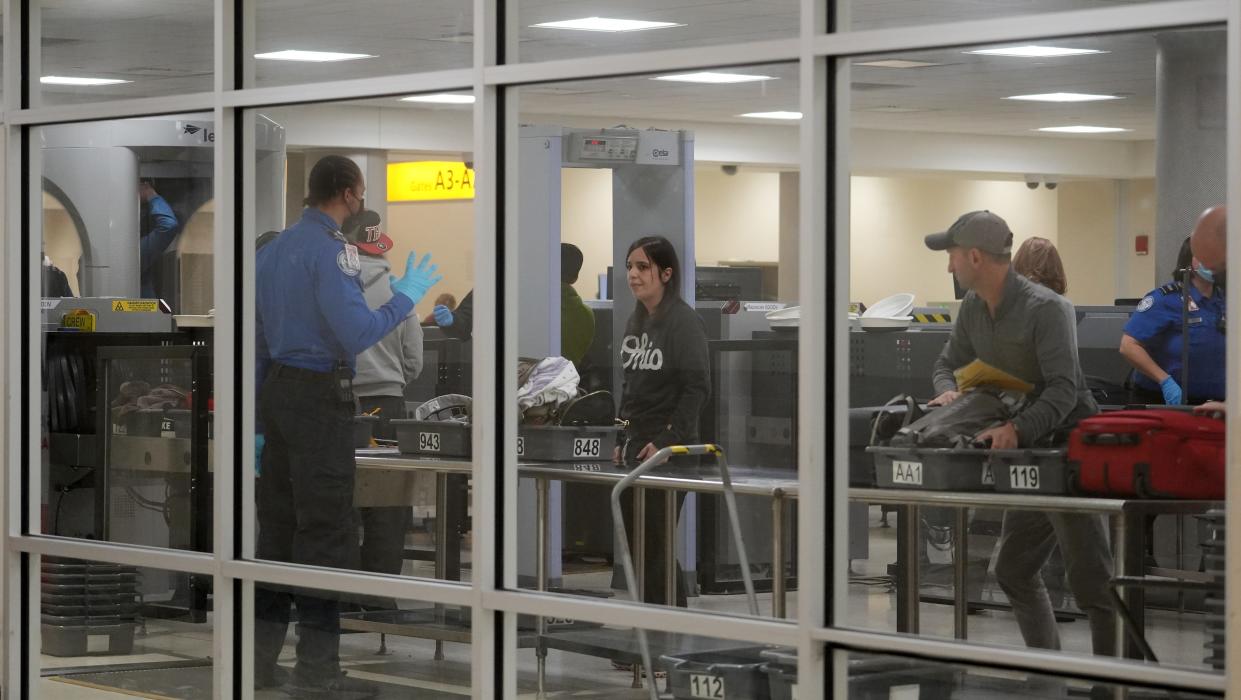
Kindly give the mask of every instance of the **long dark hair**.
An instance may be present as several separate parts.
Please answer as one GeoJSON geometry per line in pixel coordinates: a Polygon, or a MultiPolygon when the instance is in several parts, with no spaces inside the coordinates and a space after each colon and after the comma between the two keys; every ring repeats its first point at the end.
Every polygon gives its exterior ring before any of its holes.
{"type": "MultiPolygon", "coordinates": [[[[674,246],[671,241],[662,236],[646,236],[635,241],[630,245],[626,254],[626,262],[635,250],[641,248],[658,271],[665,269],[671,270],[671,275],[664,287],[664,293],[660,305],[660,309],[672,301],[681,299],[681,265],[674,246]]],[[[646,319],[648,313],[642,302],[636,302],[635,311],[628,325],[628,329],[634,329],[646,319]]]]}

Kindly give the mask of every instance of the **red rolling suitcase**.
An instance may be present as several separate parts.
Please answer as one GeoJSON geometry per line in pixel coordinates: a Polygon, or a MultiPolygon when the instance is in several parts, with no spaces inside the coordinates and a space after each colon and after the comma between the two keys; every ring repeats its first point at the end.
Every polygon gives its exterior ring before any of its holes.
{"type": "Polygon", "coordinates": [[[1151,498],[1223,499],[1225,486],[1225,434],[1223,421],[1182,411],[1164,410],[1128,410],[1100,414],[1081,421],[1071,434],[1068,455],[1071,483],[1082,492],[1101,495],[1151,498]]]}

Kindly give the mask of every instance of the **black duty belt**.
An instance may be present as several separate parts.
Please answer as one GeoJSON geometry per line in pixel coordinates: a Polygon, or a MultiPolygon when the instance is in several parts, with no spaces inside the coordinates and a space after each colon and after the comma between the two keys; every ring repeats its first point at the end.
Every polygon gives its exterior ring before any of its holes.
{"type": "Polygon", "coordinates": [[[326,372],[317,371],[296,367],[280,364],[275,364],[270,373],[270,376],[275,377],[305,380],[331,382],[334,377],[334,372],[330,371],[326,372]]]}

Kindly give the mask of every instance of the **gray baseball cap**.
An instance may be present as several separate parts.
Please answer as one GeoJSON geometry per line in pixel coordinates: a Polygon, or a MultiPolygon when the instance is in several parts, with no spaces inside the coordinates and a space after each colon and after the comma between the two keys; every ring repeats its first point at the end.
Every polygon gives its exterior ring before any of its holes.
{"type": "Polygon", "coordinates": [[[1006,222],[998,216],[986,210],[978,210],[963,215],[945,232],[932,234],[925,236],[925,245],[932,250],[941,251],[956,246],[967,248],[976,248],[995,255],[1011,254],[1013,235],[1006,222]]]}

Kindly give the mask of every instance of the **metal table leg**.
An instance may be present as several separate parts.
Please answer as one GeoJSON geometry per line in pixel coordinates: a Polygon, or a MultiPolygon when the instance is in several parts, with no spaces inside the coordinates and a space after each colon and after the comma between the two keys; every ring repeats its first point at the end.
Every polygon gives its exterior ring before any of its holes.
{"type": "MultiPolygon", "coordinates": [[[[1119,576],[1134,575],[1129,569],[1127,554],[1127,535],[1128,524],[1126,515],[1123,511],[1112,518],[1112,535],[1113,565],[1114,575],[1119,576]]],[[[1124,657],[1128,648],[1126,628],[1122,616],[1117,612],[1114,616],[1115,622],[1116,647],[1113,653],[1118,657],[1124,657]]]]}
{"type": "Polygon", "coordinates": [[[968,638],[968,508],[956,508],[954,534],[954,638],[963,640],[968,638]]]}
{"type": "MultiPolygon", "coordinates": [[[[1123,550],[1120,575],[1129,575],[1140,576],[1145,573],[1144,562],[1146,547],[1146,535],[1145,518],[1138,515],[1123,514],[1119,517],[1122,524],[1123,550]]],[[[1138,586],[1126,587],[1122,594],[1138,630],[1144,630],[1145,614],[1145,588],[1138,586]]],[[[1124,658],[1143,659],[1141,648],[1126,634],[1121,638],[1123,642],[1124,658]]]]}
{"type": "Polygon", "coordinates": [[[665,533],[664,544],[664,563],[665,567],[664,578],[665,602],[669,607],[677,607],[677,569],[676,546],[677,524],[676,491],[669,489],[664,491],[665,499],[664,508],[665,533]]]}
{"type": "Polygon", "coordinates": [[[919,509],[917,505],[908,504],[897,507],[898,520],[897,547],[897,632],[919,634],[920,575],[919,570],[919,509]]]}
{"type": "Polygon", "coordinates": [[[773,595],[772,604],[772,613],[775,618],[782,619],[786,617],[786,609],[787,599],[784,542],[784,507],[785,501],[783,491],[778,489],[773,492],[771,507],[772,511],[772,591],[773,595]]]}
{"type": "MultiPolygon", "coordinates": [[[[636,602],[645,602],[645,579],[646,567],[645,534],[646,529],[645,514],[645,489],[640,487],[633,487],[634,502],[633,515],[634,529],[632,549],[634,555],[637,589],[637,593],[630,591],[636,602]]],[[[642,663],[635,663],[633,669],[633,677],[632,688],[642,688],[642,663]]]]}
{"type": "MultiPolygon", "coordinates": [[[[434,577],[438,580],[443,580],[447,577],[450,523],[449,508],[448,504],[450,499],[448,474],[442,472],[436,472],[436,519],[434,577]]],[[[434,660],[444,660],[443,641],[437,640],[435,644],[434,660]]],[[[437,622],[442,625],[445,620],[445,612],[443,606],[436,604],[435,609],[437,622]]]]}
{"type": "MultiPolygon", "coordinates": [[[[549,551],[549,500],[550,482],[544,478],[536,478],[536,550],[536,567],[537,591],[546,592],[548,585],[548,570],[547,563],[549,551]]],[[[536,636],[538,640],[536,651],[538,686],[538,697],[544,697],[545,687],[547,650],[542,641],[546,630],[544,617],[540,616],[536,620],[536,636]]]]}

